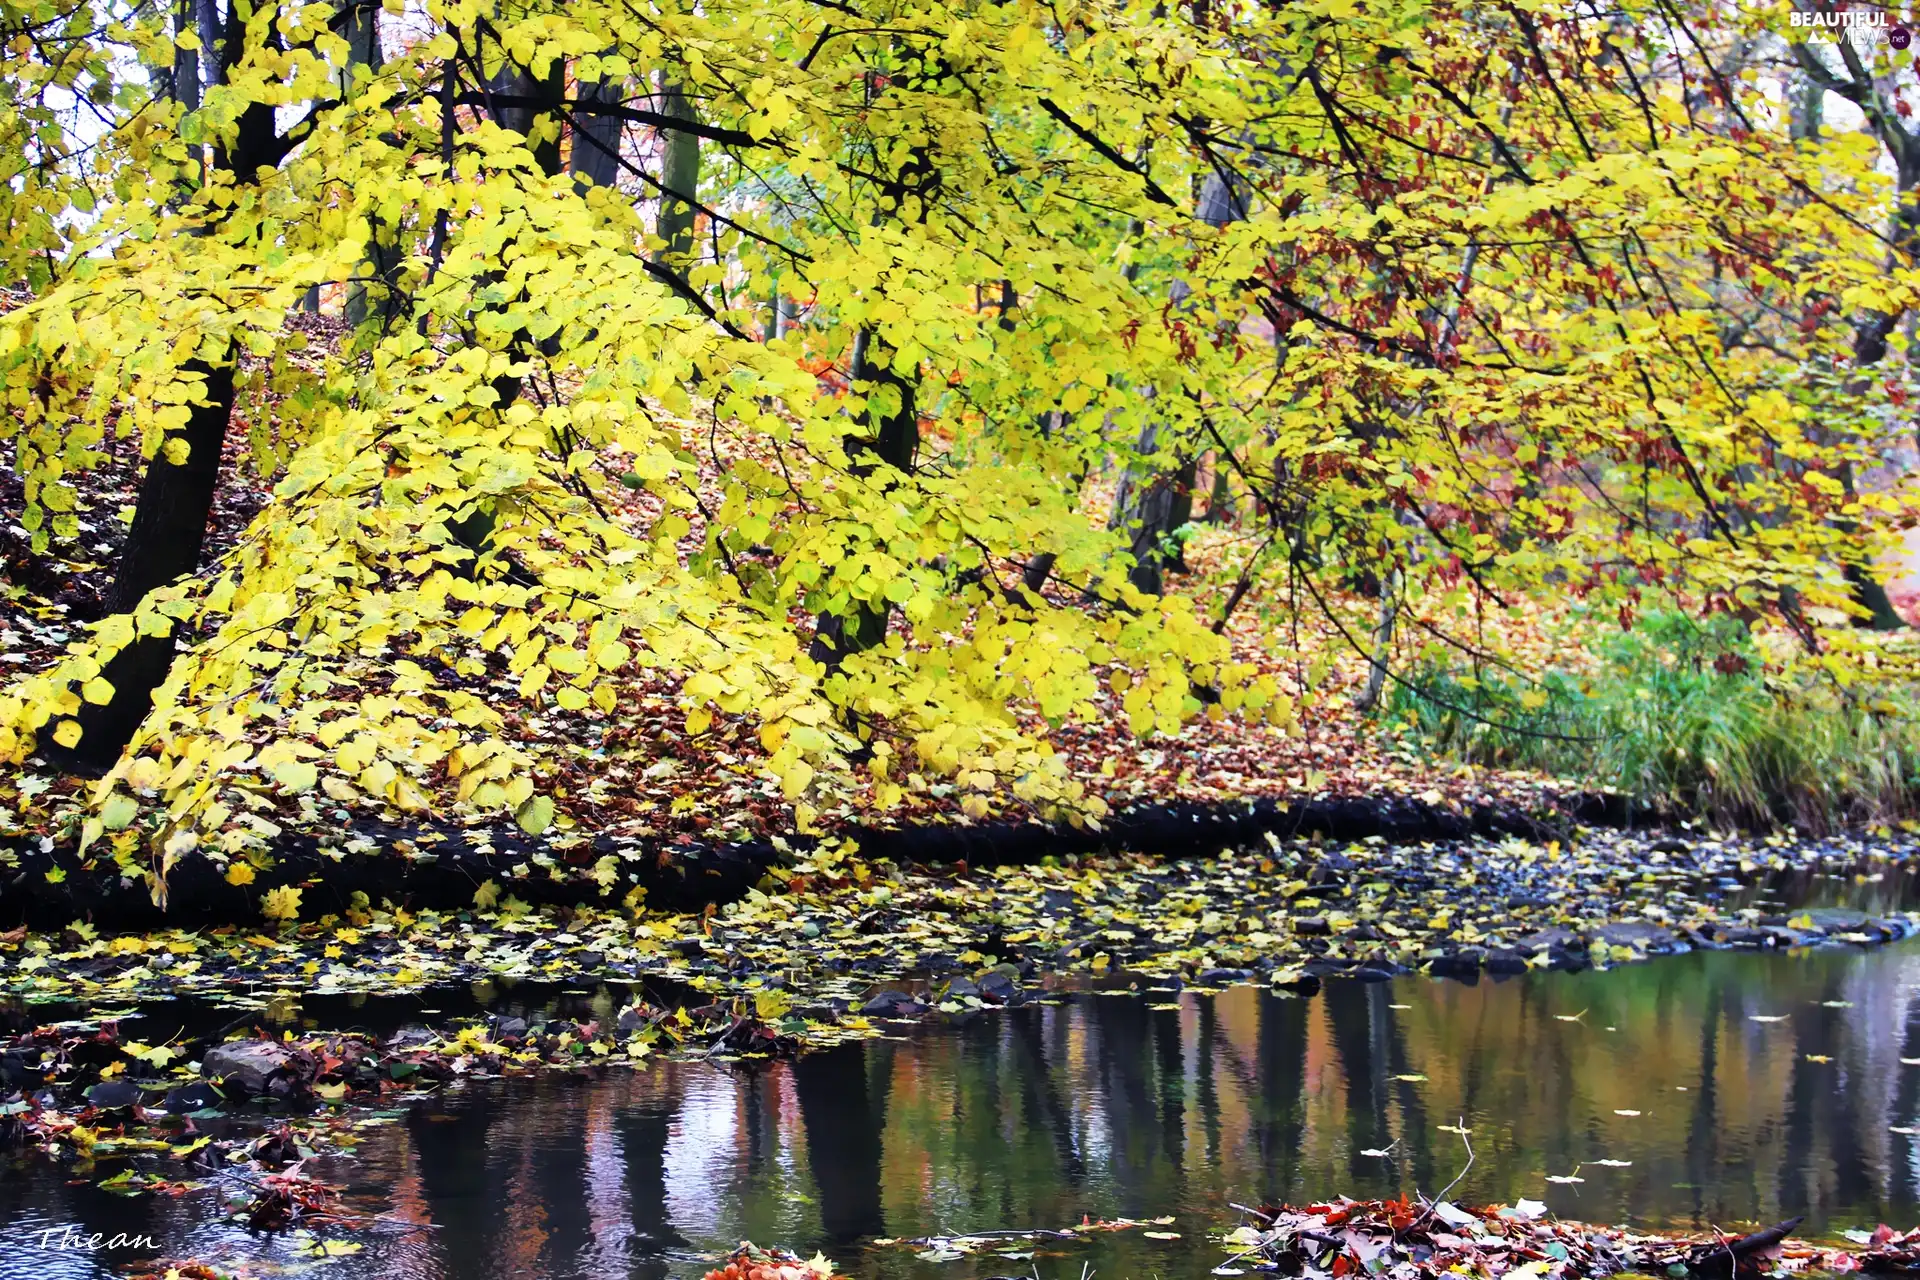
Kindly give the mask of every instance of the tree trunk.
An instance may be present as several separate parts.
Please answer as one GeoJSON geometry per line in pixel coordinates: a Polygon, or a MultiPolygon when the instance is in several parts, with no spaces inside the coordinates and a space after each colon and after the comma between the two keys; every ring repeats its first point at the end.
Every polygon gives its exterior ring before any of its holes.
{"type": "MultiPolygon", "coordinates": [[[[1189,460],[1178,467],[1142,478],[1129,471],[1121,478],[1108,528],[1130,530],[1129,549],[1135,563],[1127,576],[1136,589],[1155,597],[1163,593],[1166,572],[1187,572],[1183,552],[1173,535],[1192,519],[1195,462],[1189,460]]],[[[1158,424],[1150,422],[1142,431],[1135,449],[1138,454],[1149,454],[1157,448],[1158,424]]]]}
{"type": "MultiPolygon", "coordinates": [[[[1187,572],[1183,550],[1171,535],[1191,521],[1196,460],[1190,456],[1173,471],[1144,479],[1124,474],[1116,496],[1109,528],[1133,528],[1130,548],[1136,561],[1128,578],[1139,591],[1158,596],[1163,592],[1165,572],[1187,572]]],[[[1196,201],[1196,216],[1218,228],[1246,218],[1252,191],[1248,184],[1212,174],[1203,183],[1196,201]]],[[[1142,431],[1136,453],[1145,454],[1154,451],[1158,427],[1151,423],[1142,431]]],[[[1190,294],[1185,280],[1176,280],[1170,294],[1176,307],[1190,294]]]]}
{"type": "MultiPolygon", "coordinates": [[[[691,132],[676,129],[665,132],[661,182],[663,190],[655,233],[663,243],[654,260],[684,273],[692,258],[695,213],[701,165],[700,139],[691,132]]],[[[683,88],[683,80],[664,71],[659,78],[663,113],[678,120],[697,122],[698,114],[683,88]]]]}
{"type": "Polygon", "coordinates": [[[1356,709],[1368,715],[1379,707],[1388,673],[1397,614],[1401,572],[1395,568],[1381,585],[1379,614],[1373,638],[1373,649],[1366,682],[1355,703],[1356,709]]]}
{"type": "MultiPolygon", "coordinates": [[[[1904,630],[1906,623],[1893,606],[1884,586],[1875,576],[1870,566],[1850,563],[1843,569],[1854,603],[1863,613],[1855,618],[1855,626],[1880,631],[1904,630]]],[[[1920,245],[1920,176],[1920,169],[1911,163],[1902,162],[1899,173],[1900,197],[1892,223],[1893,265],[1915,262],[1920,245]]],[[[1854,366],[1862,370],[1878,364],[1888,352],[1888,337],[1900,321],[1900,312],[1887,312],[1870,315],[1855,332],[1854,366]]],[[[1842,465],[1839,478],[1848,502],[1856,498],[1854,470],[1850,462],[1842,465]]],[[[1847,520],[1835,522],[1848,535],[1857,532],[1857,521],[1847,520]]]]}
{"type": "MultiPolygon", "coordinates": [[[[184,428],[168,438],[188,445],[186,461],[177,464],[168,460],[164,448],[149,462],[116,576],[105,603],[107,614],[130,614],[148,592],[197,570],[216,490],[222,448],[236,395],[232,350],[217,368],[195,359],[185,367],[206,377],[205,402],[193,406],[184,428]]],[[[111,768],[150,710],[152,693],[164,680],[175,652],[172,634],[141,637],[110,660],[101,675],[114,689],[107,704],[84,704],[77,718],[83,733],[68,762],[83,772],[102,773],[111,768]]]]}
{"type": "Polygon", "coordinates": [[[1228,477],[1226,459],[1216,454],[1206,518],[1211,524],[1228,524],[1233,522],[1234,514],[1231,491],[1228,477]]]}
{"type": "MultiPolygon", "coordinates": [[[[375,216],[369,229],[369,256],[360,269],[362,277],[349,284],[344,314],[349,326],[357,328],[374,313],[374,307],[390,305],[390,279],[400,263],[394,229],[375,216]]],[[[348,43],[348,59],[340,74],[340,86],[343,99],[353,96],[357,69],[374,69],[379,61],[378,7],[363,0],[345,0],[342,32],[348,43]]]]}
{"type": "MultiPolygon", "coordinates": [[[[204,379],[200,401],[192,406],[184,426],[171,433],[147,465],[134,515],[105,604],[107,614],[130,614],[148,593],[198,569],[217,487],[223,447],[236,396],[236,349],[230,345],[215,364],[194,357],[181,368],[204,379]],[[186,446],[186,457],[177,463],[168,458],[167,446],[176,442],[186,446]]],[[[41,751],[64,767],[95,774],[110,770],[151,710],[153,693],[167,676],[176,643],[172,634],[141,637],[117,654],[100,674],[113,690],[104,704],[83,703],[76,718],[83,736],[70,751],[45,741],[41,751]]],[[[237,184],[250,183],[259,169],[274,162],[278,153],[273,106],[255,103],[242,112],[232,146],[215,150],[213,165],[232,174],[237,184]]],[[[222,33],[208,84],[223,83],[243,39],[238,20],[232,33],[222,33]]],[[[205,0],[195,8],[203,43],[218,20],[217,9],[205,0]]]]}
{"type": "MultiPolygon", "coordinates": [[[[583,114],[575,118],[569,160],[569,170],[583,190],[589,184],[596,186],[613,186],[619,169],[619,152],[623,130],[621,121],[613,115],[583,114]]],[[[621,103],[624,93],[624,83],[617,79],[602,79],[581,84],[580,97],[583,102],[608,105],[621,103]]]]}
{"type": "MultiPolygon", "coordinates": [[[[873,429],[869,442],[861,448],[874,460],[855,462],[856,474],[871,474],[879,464],[906,474],[912,472],[919,442],[917,407],[914,382],[891,369],[892,349],[864,328],[856,336],[850,367],[850,383],[868,385],[869,421],[873,429]]],[[[891,606],[860,605],[848,616],[826,613],[819,616],[808,656],[833,670],[847,655],[878,646],[884,639],[891,606]]]]}

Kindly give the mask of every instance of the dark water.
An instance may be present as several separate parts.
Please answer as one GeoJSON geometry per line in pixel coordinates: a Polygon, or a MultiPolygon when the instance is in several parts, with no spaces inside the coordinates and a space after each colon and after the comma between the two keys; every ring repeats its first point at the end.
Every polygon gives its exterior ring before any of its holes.
{"type": "MultiPolygon", "coordinates": [[[[1919,1222],[1920,1140],[1889,1130],[1919,1125],[1920,1031],[1920,942],[1870,951],[1832,949],[1806,955],[1698,954],[1596,973],[1539,975],[1469,986],[1443,981],[1333,982],[1311,999],[1243,987],[1212,995],[1086,995],[745,1071],[698,1063],[473,1085],[367,1127],[356,1157],[311,1164],[379,1223],[354,1237],[365,1249],[317,1270],[327,1277],[699,1277],[706,1254],[747,1239],[825,1253],[856,1277],[1078,1277],[1084,1262],[1107,1279],[1203,1275],[1225,1255],[1209,1238],[1238,1219],[1230,1204],[1438,1190],[1465,1164],[1461,1137],[1440,1128],[1464,1117],[1477,1158],[1456,1199],[1540,1199],[1566,1217],[1704,1228],[1807,1214],[1810,1231],[1919,1222]],[[860,1240],[1170,1214],[1181,1240],[1151,1241],[1136,1230],[1047,1246],[1033,1259],[980,1255],[940,1264],[860,1240]],[[1579,1168],[1580,1184],[1545,1181],[1601,1157],[1631,1165],[1579,1168]]],[[[164,1256],[256,1261],[256,1275],[305,1271],[291,1238],[257,1236],[222,1222],[214,1193],[129,1201],[81,1184],[42,1161],[0,1171],[0,1277],[104,1276],[136,1254],[41,1248],[47,1226],[153,1235],[164,1256]]]]}

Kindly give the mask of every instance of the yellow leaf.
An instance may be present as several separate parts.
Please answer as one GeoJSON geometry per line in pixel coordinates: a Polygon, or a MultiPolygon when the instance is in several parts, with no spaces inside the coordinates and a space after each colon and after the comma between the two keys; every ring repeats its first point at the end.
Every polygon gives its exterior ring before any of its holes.
{"type": "Polygon", "coordinates": [[[519,808],[515,815],[516,822],[528,835],[539,835],[547,829],[553,820],[554,806],[552,799],[545,795],[538,795],[529,800],[519,808]]]}
{"type": "Polygon", "coordinates": [[[303,792],[313,787],[318,779],[317,767],[310,761],[290,760],[275,766],[271,771],[275,781],[282,789],[290,793],[303,792]]]}
{"type": "Polygon", "coordinates": [[[138,814],[138,803],[131,797],[116,791],[100,807],[100,819],[104,830],[118,831],[126,828],[138,814]]]}
{"type": "Polygon", "coordinates": [[[263,897],[261,904],[262,913],[271,920],[289,922],[297,918],[302,892],[298,887],[282,886],[268,891],[263,897]]]}

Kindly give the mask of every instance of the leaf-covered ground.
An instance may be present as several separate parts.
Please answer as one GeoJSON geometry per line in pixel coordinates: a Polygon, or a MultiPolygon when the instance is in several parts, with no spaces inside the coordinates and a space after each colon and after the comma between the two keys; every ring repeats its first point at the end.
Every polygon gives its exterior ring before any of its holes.
{"type": "Polygon", "coordinates": [[[1379,975],[1414,970],[1461,974],[1616,963],[1689,946],[1791,947],[1830,940],[1856,944],[1902,937],[1914,927],[1904,865],[1917,841],[1905,833],[1757,843],[1596,831],[1575,840],[1395,846],[1371,841],[1339,848],[1299,840],[1168,863],[1136,856],[1070,859],[1061,864],[979,870],[873,866],[828,849],[796,861],[769,890],[701,915],[613,910],[531,911],[508,897],[485,909],[418,913],[374,907],[273,929],[237,927],[107,937],[80,923],[56,937],[19,930],[0,936],[0,991],[31,999],[123,1001],[246,988],[300,989],[312,993],[402,991],[494,978],[521,981],[670,980],[702,993],[759,1002],[799,1037],[843,1033],[847,1014],[883,985],[913,979],[951,985],[949,1001],[966,1008],[993,971],[1022,991],[1056,977],[1126,975],[1144,981],[1298,980],[1352,968],[1379,975]],[[1867,911],[1823,906],[1801,912],[1811,886],[1858,883],[1867,911]],[[1782,886],[1771,898],[1741,888],[1769,882],[1782,886]]]}

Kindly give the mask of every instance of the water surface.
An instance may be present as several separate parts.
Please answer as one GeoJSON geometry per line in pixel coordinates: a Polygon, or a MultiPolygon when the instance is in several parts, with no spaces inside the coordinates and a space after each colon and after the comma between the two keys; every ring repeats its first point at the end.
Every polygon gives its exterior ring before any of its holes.
{"type": "MultiPolygon", "coordinates": [[[[757,1067],[696,1063],[470,1084],[368,1127],[355,1158],[315,1161],[308,1170],[347,1185],[354,1207],[380,1218],[358,1255],[325,1263],[327,1277],[699,1277],[705,1255],[747,1239],[827,1254],[857,1277],[1078,1276],[1084,1262],[1104,1277],[1202,1275],[1223,1256],[1207,1237],[1235,1221],[1232,1205],[1439,1190],[1467,1164],[1463,1138],[1440,1127],[1464,1120],[1475,1157],[1455,1197],[1487,1202],[1539,1198],[1562,1216],[1683,1227],[1728,1226],[1804,1214],[1812,1231],[1915,1221],[1920,1147],[1891,1128],[1920,1126],[1919,1024],[1920,944],[1796,955],[1696,954],[1601,972],[1529,975],[1505,981],[1332,981],[1310,999],[1251,987],[1204,993],[1086,994],[757,1067]],[[1046,1248],[1034,1259],[986,1255],[940,1264],[864,1240],[1173,1214],[1181,1240],[1151,1241],[1136,1230],[1046,1248]]],[[[136,1253],[43,1249],[41,1231],[56,1224],[153,1236],[163,1256],[297,1261],[292,1245],[223,1223],[216,1193],[130,1201],[82,1184],[48,1163],[23,1159],[0,1177],[0,1277],[105,1276],[136,1253]]]]}

